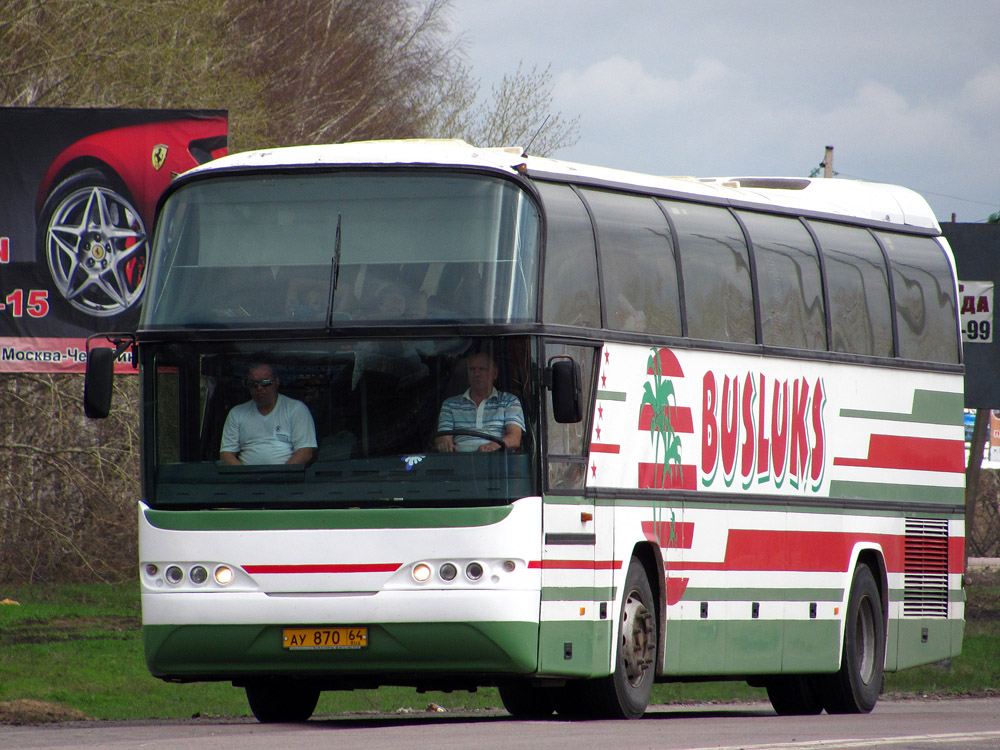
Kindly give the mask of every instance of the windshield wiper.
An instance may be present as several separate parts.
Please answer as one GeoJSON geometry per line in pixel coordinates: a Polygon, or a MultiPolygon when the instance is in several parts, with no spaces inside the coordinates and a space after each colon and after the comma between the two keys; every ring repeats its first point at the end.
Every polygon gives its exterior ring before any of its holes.
{"type": "Polygon", "coordinates": [[[331,269],[330,286],[326,319],[328,329],[333,327],[334,300],[334,296],[338,281],[339,275],[340,256],[341,248],[341,227],[342,215],[338,213],[338,219],[335,237],[335,242],[333,256],[331,260],[331,269]]]}

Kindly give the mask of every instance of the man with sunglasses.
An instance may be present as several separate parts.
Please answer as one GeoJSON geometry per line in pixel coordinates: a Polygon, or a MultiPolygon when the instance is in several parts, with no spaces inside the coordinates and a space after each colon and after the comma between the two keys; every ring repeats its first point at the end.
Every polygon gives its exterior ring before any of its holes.
{"type": "Polygon", "coordinates": [[[220,459],[228,465],[254,464],[305,464],[311,460],[317,446],[314,423],[308,407],[302,402],[278,393],[279,380],[268,364],[257,364],[250,367],[245,383],[250,391],[251,400],[233,408],[226,419],[220,450],[220,459]]]}

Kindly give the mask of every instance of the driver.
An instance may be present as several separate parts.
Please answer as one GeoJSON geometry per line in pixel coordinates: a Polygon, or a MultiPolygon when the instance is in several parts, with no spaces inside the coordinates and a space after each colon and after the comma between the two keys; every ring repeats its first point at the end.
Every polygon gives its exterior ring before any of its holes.
{"type": "MultiPolygon", "coordinates": [[[[518,398],[512,394],[499,391],[494,387],[499,371],[488,353],[472,354],[467,363],[469,387],[464,394],[446,399],[442,405],[438,422],[438,431],[474,431],[490,435],[503,442],[507,450],[513,451],[519,448],[524,427],[524,418],[522,406],[518,398]]],[[[498,442],[467,434],[439,435],[435,440],[435,449],[442,452],[496,451],[501,447],[498,442]]]]}

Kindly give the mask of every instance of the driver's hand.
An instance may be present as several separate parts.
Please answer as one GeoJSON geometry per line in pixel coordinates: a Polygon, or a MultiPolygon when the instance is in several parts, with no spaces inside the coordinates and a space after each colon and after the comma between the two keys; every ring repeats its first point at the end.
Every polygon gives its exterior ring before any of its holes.
{"type": "Polygon", "coordinates": [[[435,447],[438,452],[456,452],[457,449],[451,435],[446,435],[436,438],[435,443],[435,447]]]}
{"type": "Polygon", "coordinates": [[[479,452],[491,452],[499,450],[501,446],[497,443],[491,441],[480,446],[477,450],[479,452]]]}

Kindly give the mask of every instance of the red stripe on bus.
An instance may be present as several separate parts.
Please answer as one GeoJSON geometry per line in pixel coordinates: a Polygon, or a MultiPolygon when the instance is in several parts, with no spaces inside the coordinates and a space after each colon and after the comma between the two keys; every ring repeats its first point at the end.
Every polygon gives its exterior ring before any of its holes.
{"type": "Polygon", "coordinates": [[[665,477],[663,470],[663,465],[659,464],[639,462],[638,467],[638,489],[674,489],[697,490],[697,471],[695,465],[671,465],[665,477]]]}
{"type": "Polygon", "coordinates": [[[287,565],[243,565],[243,569],[249,574],[326,574],[359,573],[393,572],[399,569],[402,564],[398,563],[375,563],[371,564],[309,564],[287,565]]]}
{"type": "Polygon", "coordinates": [[[870,440],[867,458],[834,458],[834,465],[891,469],[900,469],[958,473],[965,471],[964,443],[960,440],[883,435],[873,434],[870,440]]]}
{"type": "MultiPolygon", "coordinates": [[[[840,572],[847,570],[853,548],[858,543],[871,543],[881,546],[888,572],[893,573],[905,572],[905,536],[862,533],[761,530],[734,529],[729,531],[724,561],[670,561],[671,570],[771,571],[840,572]]],[[[949,573],[962,573],[964,569],[964,538],[948,537],[947,569],[949,573]]]]}
{"type": "Polygon", "coordinates": [[[617,570],[622,568],[622,561],[610,560],[558,560],[548,559],[546,560],[537,560],[529,561],[528,567],[532,569],[542,569],[551,570],[555,569],[568,570],[617,570]]]}
{"type": "Polygon", "coordinates": [[[616,454],[620,453],[620,445],[597,443],[592,442],[589,449],[594,453],[601,453],[616,454]]]}
{"type": "MultiPolygon", "coordinates": [[[[670,407],[664,406],[663,409],[670,421],[671,427],[675,433],[688,434],[694,434],[694,426],[691,408],[685,407],[670,407]]],[[[638,429],[647,432],[651,430],[651,424],[654,412],[652,404],[644,404],[640,410],[638,429]]]]}

